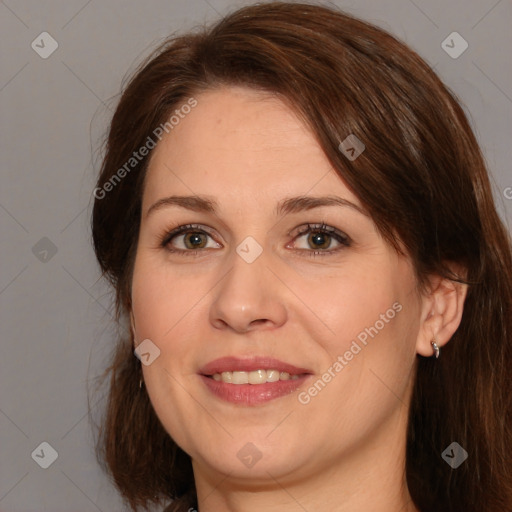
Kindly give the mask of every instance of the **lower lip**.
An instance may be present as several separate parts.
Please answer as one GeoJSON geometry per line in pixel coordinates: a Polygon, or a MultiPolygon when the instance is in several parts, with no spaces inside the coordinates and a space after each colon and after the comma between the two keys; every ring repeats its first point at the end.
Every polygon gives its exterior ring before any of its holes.
{"type": "Polygon", "coordinates": [[[207,387],[216,397],[228,402],[240,405],[251,406],[261,404],[290,394],[297,390],[310,375],[304,375],[294,380],[287,380],[257,384],[231,384],[220,381],[216,381],[212,378],[201,375],[200,376],[207,387]]]}

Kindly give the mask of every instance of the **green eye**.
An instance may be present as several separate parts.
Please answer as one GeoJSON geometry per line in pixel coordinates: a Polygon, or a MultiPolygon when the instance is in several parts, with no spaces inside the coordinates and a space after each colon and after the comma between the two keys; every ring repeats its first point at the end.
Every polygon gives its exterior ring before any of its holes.
{"type": "Polygon", "coordinates": [[[308,243],[316,244],[314,248],[328,249],[332,240],[331,235],[323,232],[312,232],[308,234],[308,243]]]}
{"type": "MultiPolygon", "coordinates": [[[[308,224],[304,227],[300,229],[294,239],[294,249],[313,257],[319,255],[331,255],[351,245],[351,240],[347,235],[333,227],[324,224],[308,224]],[[302,238],[306,239],[306,247],[296,247],[295,244],[297,240],[302,238]],[[333,243],[336,245],[332,248],[333,243]]],[[[196,256],[205,249],[222,248],[203,227],[199,225],[188,224],[180,226],[165,233],[161,240],[160,245],[170,252],[187,255],[196,256]]]]}
{"type": "Polygon", "coordinates": [[[189,225],[180,226],[165,234],[160,245],[170,251],[189,255],[196,255],[198,250],[210,248],[220,248],[220,245],[212,240],[213,244],[208,247],[208,238],[212,238],[210,234],[203,229],[198,225],[189,225]],[[174,244],[175,240],[180,240],[181,237],[181,242],[174,244]]]}
{"type": "Polygon", "coordinates": [[[205,233],[197,232],[186,232],[184,236],[184,243],[187,248],[190,249],[204,248],[207,242],[205,238],[205,233]]]}
{"type": "Polygon", "coordinates": [[[308,252],[311,256],[324,255],[328,255],[336,252],[346,247],[350,246],[350,239],[348,236],[334,228],[325,224],[309,224],[297,234],[294,241],[307,235],[306,242],[309,247],[295,248],[295,249],[308,252]],[[338,244],[336,248],[330,249],[333,241],[338,244]],[[313,248],[313,251],[308,250],[313,248]]]}

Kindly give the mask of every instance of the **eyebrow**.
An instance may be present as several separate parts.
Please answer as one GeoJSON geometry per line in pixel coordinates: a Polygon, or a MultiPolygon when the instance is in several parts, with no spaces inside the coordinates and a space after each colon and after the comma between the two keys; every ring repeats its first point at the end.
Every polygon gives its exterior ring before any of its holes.
{"type": "MultiPolygon", "coordinates": [[[[310,196],[301,196],[288,198],[280,201],[276,207],[275,212],[277,216],[306,211],[319,207],[330,206],[347,207],[356,211],[365,216],[369,217],[368,213],[364,208],[341,197],[329,195],[320,197],[310,196]]],[[[157,200],[147,211],[146,217],[155,212],[164,208],[175,206],[181,207],[193,211],[217,214],[218,204],[214,199],[206,196],[190,195],[192,196],[180,196],[174,195],[157,200]]]]}

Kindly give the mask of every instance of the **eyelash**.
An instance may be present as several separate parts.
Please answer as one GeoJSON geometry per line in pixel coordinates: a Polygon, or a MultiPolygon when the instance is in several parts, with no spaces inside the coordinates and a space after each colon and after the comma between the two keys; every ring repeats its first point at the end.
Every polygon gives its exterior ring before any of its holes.
{"type": "MultiPolygon", "coordinates": [[[[320,224],[308,224],[294,236],[294,240],[310,232],[326,234],[334,238],[340,245],[336,249],[328,250],[322,250],[318,251],[303,249],[296,249],[296,251],[306,252],[310,257],[323,256],[328,256],[338,252],[344,248],[350,247],[351,241],[349,237],[340,231],[324,223],[320,224]]],[[[196,256],[205,249],[192,250],[192,249],[187,250],[170,248],[169,244],[177,236],[191,232],[197,232],[205,234],[211,237],[211,234],[204,230],[200,225],[194,224],[187,224],[175,228],[165,232],[159,241],[159,246],[172,253],[177,253],[189,256],[196,256]]]]}

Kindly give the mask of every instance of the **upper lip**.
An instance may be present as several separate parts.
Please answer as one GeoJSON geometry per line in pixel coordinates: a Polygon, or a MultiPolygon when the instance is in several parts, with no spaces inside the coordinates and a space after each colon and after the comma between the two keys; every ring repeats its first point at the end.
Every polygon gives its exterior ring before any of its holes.
{"type": "Polygon", "coordinates": [[[309,374],[311,371],[307,369],[298,367],[270,357],[260,357],[240,358],[232,356],[228,356],[213,360],[200,369],[199,373],[203,375],[210,376],[217,373],[239,371],[244,371],[248,372],[263,369],[271,369],[289,373],[291,375],[309,374]]]}

